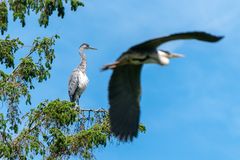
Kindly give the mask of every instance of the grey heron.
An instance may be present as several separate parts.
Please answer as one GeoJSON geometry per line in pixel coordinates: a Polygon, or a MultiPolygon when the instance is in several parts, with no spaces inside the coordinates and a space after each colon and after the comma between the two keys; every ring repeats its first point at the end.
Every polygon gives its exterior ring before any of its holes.
{"type": "Polygon", "coordinates": [[[108,96],[110,107],[109,111],[110,119],[111,130],[115,136],[119,138],[119,140],[124,141],[132,141],[134,137],[137,137],[139,124],[140,114],[140,100],[141,90],[140,79],[141,69],[143,64],[147,64],[151,63],[156,64],[165,65],[169,64],[171,58],[180,58],[184,56],[181,54],[171,53],[167,51],[161,50],[157,50],[157,47],[164,43],[175,40],[182,40],[193,39],[201,41],[212,42],[216,42],[222,39],[222,36],[217,36],[213,35],[203,32],[187,32],[183,33],[179,33],[167,36],[149,40],[134,46],[130,48],[119,57],[114,63],[106,65],[101,70],[114,69],[110,79],[108,89],[108,96]]]}
{"type": "Polygon", "coordinates": [[[96,48],[90,47],[89,44],[85,43],[83,43],[79,48],[80,58],[81,56],[81,62],[72,72],[69,79],[68,86],[68,92],[70,99],[71,102],[76,102],[79,106],[79,99],[82,93],[83,93],[87,86],[89,81],[87,76],[86,73],[87,62],[86,61],[86,56],[84,52],[85,49],[89,49],[96,50],[96,48]]]}

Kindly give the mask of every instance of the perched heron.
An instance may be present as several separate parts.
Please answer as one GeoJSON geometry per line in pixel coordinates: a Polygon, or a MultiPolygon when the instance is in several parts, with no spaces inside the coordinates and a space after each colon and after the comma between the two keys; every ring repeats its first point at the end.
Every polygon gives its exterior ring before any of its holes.
{"type": "Polygon", "coordinates": [[[83,93],[87,86],[89,81],[88,78],[86,74],[86,66],[87,68],[86,56],[84,52],[85,49],[89,49],[96,50],[96,48],[90,47],[89,44],[84,43],[80,46],[79,51],[81,59],[81,63],[73,70],[70,76],[68,84],[68,92],[70,99],[71,102],[76,102],[79,106],[79,99],[82,93],[83,93]]]}
{"type": "Polygon", "coordinates": [[[122,54],[114,63],[106,65],[101,70],[114,69],[110,80],[108,89],[109,91],[108,95],[110,107],[109,112],[110,116],[110,120],[111,130],[116,137],[123,141],[132,141],[134,137],[137,137],[139,124],[140,114],[140,100],[141,90],[140,79],[141,69],[143,64],[147,64],[151,63],[156,64],[165,65],[169,64],[171,58],[180,58],[184,56],[181,54],[171,53],[167,51],[161,50],[157,50],[157,47],[164,43],[175,40],[193,39],[202,41],[211,42],[216,42],[223,38],[222,36],[217,36],[213,35],[203,32],[188,32],[184,33],[179,33],[146,41],[132,47],[122,54]]]}

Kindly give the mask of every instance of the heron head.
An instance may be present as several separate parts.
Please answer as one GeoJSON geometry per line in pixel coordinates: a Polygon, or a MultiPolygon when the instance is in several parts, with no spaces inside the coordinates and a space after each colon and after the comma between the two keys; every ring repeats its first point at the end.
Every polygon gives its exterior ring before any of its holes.
{"type": "Polygon", "coordinates": [[[158,52],[158,57],[160,65],[166,65],[170,63],[170,58],[181,58],[185,56],[181,54],[171,53],[167,51],[162,50],[158,50],[157,54],[158,52]]]}
{"type": "Polygon", "coordinates": [[[96,50],[98,49],[92,47],[88,44],[86,43],[84,43],[80,45],[79,50],[89,49],[96,50]]]}

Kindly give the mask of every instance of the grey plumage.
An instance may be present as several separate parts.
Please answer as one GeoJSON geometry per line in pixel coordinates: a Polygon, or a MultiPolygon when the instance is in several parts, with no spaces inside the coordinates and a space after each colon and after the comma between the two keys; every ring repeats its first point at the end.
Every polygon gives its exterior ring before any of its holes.
{"type": "Polygon", "coordinates": [[[209,42],[217,42],[224,37],[219,36],[215,36],[204,32],[187,32],[185,33],[180,33],[154,39],[150,40],[134,46],[129,49],[120,56],[114,63],[106,65],[101,70],[113,69],[112,75],[110,79],[108,90],[108,95],[110,107],[109,112],[110,116],[110,120],[111,130],[115,136],[117,136],[120,140],[125,141],[131,140],[135,137],[137,137],[139,124],[140,112],[140,102],[141,90],[140,79],[141,69],[143,64],[153,63],[163,65],[169,64],[170,58],[179,58],[184,56],[180,54],[174,54],[167,51],[157,50],[158,46],[169,41],[176,40],[192,39],[209,42]]]}
{"type": "Polygon", "coordinates": [[[91,47],[88,44],[84,43],[80,46],[79,50],[81,59],[81,63],[73,70],[70,76],[68,84],[68,92],[70,99],[71,102],[76,102],[79,106],[79,99],[82,94],[86,88],[88,84],[89,81],[87,76],[86,73],[87,62],[85,53],[84,52],[85,49],[96,49],[91,47]]]}

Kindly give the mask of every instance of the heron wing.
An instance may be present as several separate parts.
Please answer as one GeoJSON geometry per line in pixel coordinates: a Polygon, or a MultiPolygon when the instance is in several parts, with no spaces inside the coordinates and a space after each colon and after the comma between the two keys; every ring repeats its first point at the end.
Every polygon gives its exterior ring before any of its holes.
{"type": "Polygon", "coordinates": [[[110,107],[109,111],[110,117],[111,131],[121,140],[127,141],[132,139],[137,136],[138,132],[139,121],[140,115],[140,98],[141,90],[140,81],[140,77],[142,65],[123,65],[125,66],[120,66],[114,69],[109,84],[109,99],[110,107]]]}
{"type": "Polygon", "coordinates": [[[222,36],[217,36],[204,32],[186,32],[184,33],[180,33],[172,34],[168,36],[152,39],[139,44],[134,46],[129,49],[132,50],[140,50],[142,51],[147,50],[151,50],[155,49],[160,45],[169,41],[176,40],[192,39],[209,42],[216,42],[222,39],[224,37],[222,36]]]}
{"type": "Polygon", "coordinates": [[[70,101],[74,102],[75,101],[74,99],[74,95],[77,89],[79,82],[78,73],[76,69],[74,70],[73,71],[69,79],[68,86],[68,92],[70,99],[70,101]]]}

